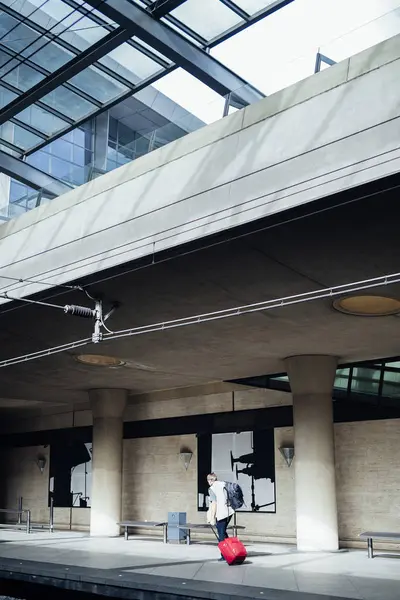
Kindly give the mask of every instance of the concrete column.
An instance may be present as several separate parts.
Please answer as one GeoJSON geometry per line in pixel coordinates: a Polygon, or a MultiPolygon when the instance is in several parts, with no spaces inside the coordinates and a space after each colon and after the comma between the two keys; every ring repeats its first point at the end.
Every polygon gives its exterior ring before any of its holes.
{"type": "Polygon", "coordinates": [[[121,530],[117,524],[121,519],[122,485],[123,417],[128,391],[119,389],[90,390],[89,397],[91,402],[93,417],[92,499],[91,504],[90,534],[94,536],[118,536],[121,530]]]}
{"type": "Polygon", "coordinates": [[[338,549],[338,527],[336,493],[333,418],[332,393],[337,363],[335,357],[325,356],[298,356],[285,359],[293,397],[293,418],[294,424],[296,513],[297,525],[297,548],[303,551],[334,551],[338,549]]]}

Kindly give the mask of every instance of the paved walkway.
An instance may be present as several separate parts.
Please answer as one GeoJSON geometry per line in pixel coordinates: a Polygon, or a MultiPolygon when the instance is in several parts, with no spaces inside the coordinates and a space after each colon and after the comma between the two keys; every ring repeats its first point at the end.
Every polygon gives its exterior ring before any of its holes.
{"type": "Polygon", "coordinates": [[[249,557],[245,564],[235,567],[230,567],[216,560],[219,555],[216,546],[208,543],[195,543],[191,545],[165,545],[158,540],[134,536],[127,541],[122,538],[114,539],[96,539],[76,532],[34,533],[28,536],[24,533],[0,529],[0,565],[10,564],[8,559],[17,559],[22,569],[25,564],[35,567],[36,563],[46,563],[50,568],[72,572],[76,568],[97,570],[99,580],[111,574],[117,577],[147,575],[142,581],[166,581],[177,586],[194,585],[198,588],[201,581],[210,590],[210,583],[237,586],[237,594],[248,595],[242,585],[258,588],[257,594],[264,594],[263,590],[283,590],[325,595],[341,598],[364,600],[400,600],[400,555],[381,555],[372,560],[367,559],[366,550],[343,551],[334,554],[322,553],[300,553],[290,546],[270,544],[251,544],[247,546],[249,557]]]}

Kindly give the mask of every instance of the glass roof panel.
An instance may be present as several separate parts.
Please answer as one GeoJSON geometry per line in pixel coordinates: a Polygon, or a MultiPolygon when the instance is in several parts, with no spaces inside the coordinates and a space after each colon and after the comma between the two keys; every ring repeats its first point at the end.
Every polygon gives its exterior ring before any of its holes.
{"type": "Polygon", "coordinates": [[[15,0],[3,0],[3,4],[7,4],[11,9],[17,9],[24,18],[31,24],[33,28],[37,26],[42,29],[46,30],[77,47],[81,49],[81,45],[84,41],[88,45],[96,42],[107,34],[107,30],[95,23],[90,19],[90,15],[96,12],[89,6],[84,10],[88,12],[83,14],[60,0],[32,0],[26,1],[20,0],[20,6],[17,8],[15,0]]]}
{"type": "Polygon", "coordinates": [[[68,123],[60,118],[57,117],[35,104],[18,113],[18,119],[23,122],[34,127],[41,132],[43,132],[46,136],[54,134],[68,127],[68,123]]]}
{"type": "Polygon", "coordinates": [[[0,108],[2,108],[14,100],[17,96],[18,95],[14,93],[5,88],[4,86],[0,85],[0,108]]]}
{"type": "Polygon", "coordinates": [[[234,12],[228,8],[218,0],[200,0],[187,0],[184,3],[170,13],[170,14],[178,19],[185,25],[189,27],[204,38],[210,40],[227,30],[243,22],[243,20],[234,12]]]}
{"type": "MultiPolygon", "coordinates": [[[[4,82],[9,83],[23,92],[29,89],[35,85],[46,76],[26,64],[21,64],[16,68],[9,70],[8,65],[1,68],[0,73],[1,78],[4,82]]],[[[1,55],[1,49],[0,51],[0,57],[1,55]]]]}
{"type": "Polygon", "coordinates": [[[157,50],[153,48],[145,42],[142,40],[137,40],[133,38],[134,41],[139,43],[139,45],[150,51],[150,52],[156,56],[157,56],[165,62],[170,63],[171,65],[172,61],[157,50]]]}
{"type": "Polygon", "coordinates": [[[97,69],[92,67],[88,67],[74,77],[70,79],[70,83],[102,103],[107,102],[117,97],[123,93],[128,91],[129,88],[108,76],[97,69]]]}
{"type": "Polygon", "coordinates": [[[29,131],[26,130],[18,125],[8,122],[0,126],[0,145],[2,140],[10,143],[24,150],[27,150],[43,141],[41,137],[37,136],[29,131]]]}
{"type": "Polygon", "coordinates": [[[111,58],[113,62],[112,65],[114,72],[126,78],[131,82],[135,84],[153,75],[162,69],[161,65],[135,48],[126,43],[111,52],[105,57],[99,60],[99,63],[109,67],[111,58]]]}
{"type": "Polygon", "coordinates": [[[61,113],[74,120],[78,120],[87,116],[96,110],[96,106],[65,87],[60,87],[43,97],[42,102],[61,113]]]}
{"type": "Polygon", "coordinates": [[[29,60],[43,68],[52,72],[60,68],[77,55],[68,51],[55,43],[49,43],[45,37],[41,37],[38,41],[33,44],[29,49],[23,51],[23,57],[29,58],[29,60]]]}

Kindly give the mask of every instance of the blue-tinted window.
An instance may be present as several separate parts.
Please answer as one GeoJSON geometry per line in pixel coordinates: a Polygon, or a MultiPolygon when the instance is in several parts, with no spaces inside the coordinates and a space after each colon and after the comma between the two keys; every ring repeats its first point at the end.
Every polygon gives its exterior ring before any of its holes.
{"type": "Polygon", "coordinates": [[[62,137],[51,144],[51,154],[58,157],[68,161],[72,161],[73,148],[72,144],[66,141],[62,137]]]}

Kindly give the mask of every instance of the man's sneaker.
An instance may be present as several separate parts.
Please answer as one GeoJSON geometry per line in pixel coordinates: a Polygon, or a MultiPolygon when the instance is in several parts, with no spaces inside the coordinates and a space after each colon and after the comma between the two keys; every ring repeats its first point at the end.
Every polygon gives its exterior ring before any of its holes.
{"type": "Polygon", "coordinates": [[[218,560],[218,562],[226,562],[224,558],[222,557],[221,556],[218,560]]]}

